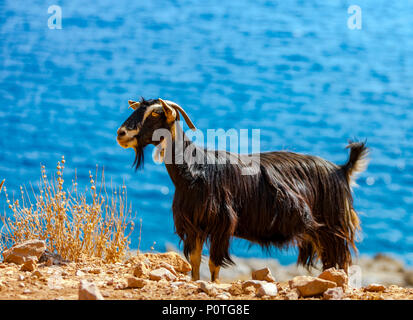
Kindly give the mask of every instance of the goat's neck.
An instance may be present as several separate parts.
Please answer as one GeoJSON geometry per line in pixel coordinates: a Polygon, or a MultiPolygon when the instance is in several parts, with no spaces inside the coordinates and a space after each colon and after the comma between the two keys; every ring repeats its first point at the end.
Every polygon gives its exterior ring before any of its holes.
{"type": "Polygon", "coordinates": [[[167,170],[175,186],[185,184],[187,183],[188,178],[192,176],[191,170],[191,164],[189,163],[184,155],[185,150],[193,150],[194,148],[198,149],[199,147],[194,144],[184,133],[182,127],[177,123],[171,128],[172,136],[172,141],[166,144],[164,155],[164,162],[167,170]]]}

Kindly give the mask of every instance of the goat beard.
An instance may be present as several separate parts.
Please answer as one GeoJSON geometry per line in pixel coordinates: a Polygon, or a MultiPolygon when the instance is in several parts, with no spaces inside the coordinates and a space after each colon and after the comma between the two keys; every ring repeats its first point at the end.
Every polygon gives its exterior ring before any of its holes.
{"type": "Polygon", "coordinates": [[[135,167],[135,170],[142,166],[143,168],[144,156],[144,147],[139,145],[134,147],[135,153],[135,158],[132,166],[135,167]]]}

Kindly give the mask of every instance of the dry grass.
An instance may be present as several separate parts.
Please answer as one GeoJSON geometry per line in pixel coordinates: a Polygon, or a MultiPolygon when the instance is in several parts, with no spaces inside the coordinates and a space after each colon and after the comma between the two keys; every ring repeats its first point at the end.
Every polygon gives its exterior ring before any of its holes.
{"type": "Polygon", "coordinates": [[[130,236],[134,227],[130,209],[127,204],[127,194],[125,185],[118,189],[111,187],[111,192],[109,196],[106,189],[103,169],[100,177],[101,183],[97,187],[98,168],[94,177],[89,171],[90,187],[83,193],[79,193],[76,178],[72,182],[71,188],[64,190],[64,184],[63,173],[65,162],[64,156],[58,164],[55,177],[50,180],[47,176],[45,167],[41,166],[41,176],[38,193],[33,191],[34,203],[32,203],[25,187],[20,187],[21,195],[19,200],[10,200],[5,187],[4,191],[7,203],[11,213],[8,218],[3,219],[4,229],[0,246],[7,247],[15,243],[30,239],[45,239],[49,251],[58,253],[65,259],[77,261],[92,257],[102,259],[106,262],[116,262],[121,260],[129,250],[130,236]]]}

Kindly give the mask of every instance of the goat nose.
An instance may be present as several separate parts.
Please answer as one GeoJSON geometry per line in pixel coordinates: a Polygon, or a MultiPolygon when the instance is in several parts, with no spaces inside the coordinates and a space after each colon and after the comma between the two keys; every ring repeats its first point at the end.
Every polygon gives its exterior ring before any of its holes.
{"type": "Polygon", "coordinates": [[[122,137],[122,136],[126,135],[126,130],[123,128],[119,128],[117,132],[118,137],[122,137]]]}

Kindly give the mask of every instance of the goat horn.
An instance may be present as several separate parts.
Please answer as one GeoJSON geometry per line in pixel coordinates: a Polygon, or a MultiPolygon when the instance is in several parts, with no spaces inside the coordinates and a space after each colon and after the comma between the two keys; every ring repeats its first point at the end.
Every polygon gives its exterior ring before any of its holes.
{"type": "Polygon", "coordinates": [[[0,192],[1,192],[3,185],[5,181],[5,179],[3,179],[3,180],[0,184],[0,192]]]}
{"type": "Polygon", "coordinates": [[[196,131],[196,127],[195,126],[187,114],[183,109],[182,107],[175,103],[171,101],[167,100],[165,100],[166,103],[172,107],[177,110],[181,113],[185,120],[185,121],[189,127],[190,128],[194,131],[196,131]]]}
{"type": "Polygon", "coordinates": [[[129,105],[129,108],[132,108],[134,110],[138,109],[140,106],[140,102],[136,102],[131,100],[128,101],[129,105]]]}

